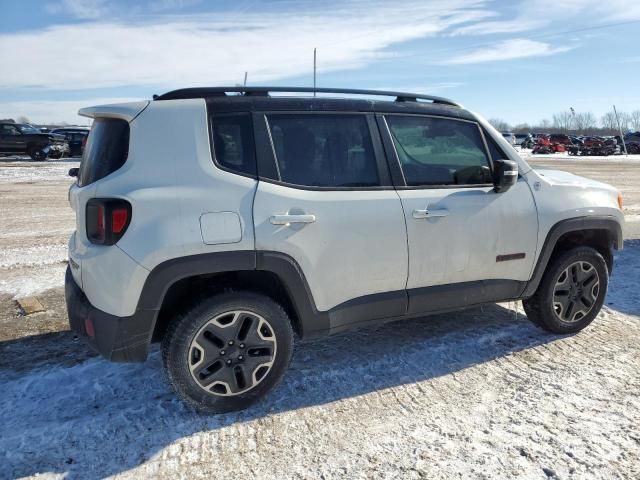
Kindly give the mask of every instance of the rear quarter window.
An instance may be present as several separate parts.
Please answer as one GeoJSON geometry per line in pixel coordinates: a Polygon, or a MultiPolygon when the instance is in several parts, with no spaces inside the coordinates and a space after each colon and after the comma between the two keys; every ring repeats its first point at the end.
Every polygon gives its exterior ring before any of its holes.
{"type": "Polygon", "coordinates": [[[108,119],[98,118],[93,123],[81,161],[78,182],[78,186],[85,186],[103,178],[121,168],[125,163],[128,156],[130,131],[128,122],[120,119],[108,119]]]}
{"type": "Polygon", "coordinates": [[[213,114],[210,118],[212,143],[214,162],[222,169],[246,176],[257,177],[256,165],[255,146],[252,121],[250,114],[246,113],[235,113],[233,114],[213,114]]]}

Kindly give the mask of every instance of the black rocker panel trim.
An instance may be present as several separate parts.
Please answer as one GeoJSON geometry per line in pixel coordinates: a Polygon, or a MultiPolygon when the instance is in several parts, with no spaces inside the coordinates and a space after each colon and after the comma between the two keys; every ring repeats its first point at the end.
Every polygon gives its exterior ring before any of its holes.
{"type": "Polygon", "coordinates": [[[559,239],[566,233],[584,230],[604,230],[609,232],[613,240],[613,247],[618,250],[622,249],[623,245],[623,240],[622,227],[615,217],[611,216],[586,216],[567,219],[561,221],[557,223],[552,227],[547,235],[533,273],[532,277],[519,297],[527,298],[533,295],[537,289],[556,245],[559,239]]]}
{"type": "Polygon", "coordinates": [[[416,315],[441,312],[460,309],[482,304],[516,299],[524,287],[526,282],[499,279],[497,280],[483,280],[433,286],[408,290],[409,302],[408,315],[416,315]]]}

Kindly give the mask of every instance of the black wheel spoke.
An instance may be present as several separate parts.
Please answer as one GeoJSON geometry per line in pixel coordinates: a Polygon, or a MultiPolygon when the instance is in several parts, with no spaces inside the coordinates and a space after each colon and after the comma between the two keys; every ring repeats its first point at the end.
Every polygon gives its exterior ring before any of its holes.
{"type": "Polygon", "coordinates": [[[597,280],[597,276],[596,274],[592,274],[582,281],[582,286],[585,290],[588,289],[592,289],[595,284],[597,280]]]}
{"type": "Polygon", "coordinates": [[[580,301],[587,311],[588,310],[589,310],[592,306],[594,302],[590,299],[583,295],[580,300],[580,301]]]}
{"type": "Polygon", "coordinates": [[[571,283],[574,284],[578,283],[579,279],[578,278],[579,273],[578,272],[578,266],[577,264],[573,264],[570,268],[571,278],[571,283]]]}
{"type": "Polygon", "coordinates": [[[571,321],[573,317],[572,317],[574,309],[575,304],[573,301],[569,301],[567,308],[563,314],[565,320],[571,321]]]}

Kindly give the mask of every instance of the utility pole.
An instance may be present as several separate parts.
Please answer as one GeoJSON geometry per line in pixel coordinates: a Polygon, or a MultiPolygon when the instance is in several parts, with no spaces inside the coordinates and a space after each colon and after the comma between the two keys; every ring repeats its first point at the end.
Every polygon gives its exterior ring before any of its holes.
{"type": "Polygon", "coordinates": [[[621,127],[618,114],[615,105],[613,105],[613,108],[616,119],[618,126],[622,143],[625,155],[628,155],[626,144],[624,140],[624,136],[621,127]]]}
{"type": "Polygon", "coordinates": [[[316,94],[316,68],[317,62],[316,64],[317,58],[317,50],[318,49],[314,48],[313,59],[313,88],[314,90],[313,95],[315,98],[316,94]]]}

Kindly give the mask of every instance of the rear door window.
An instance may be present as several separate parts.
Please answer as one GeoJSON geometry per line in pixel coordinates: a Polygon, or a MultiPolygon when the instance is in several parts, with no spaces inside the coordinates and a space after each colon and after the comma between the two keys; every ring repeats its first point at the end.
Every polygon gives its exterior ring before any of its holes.
{"type": "Polygon", "coordinates": [[[475,123],[436,117],[388,115],[386,119],[407,186],[469,185],[490,184],[492,180],[490,163],[479,128],[475,123]]]}
{"type": "Polygon", "coordinates": [[[97,118],[93,123],[81,161],[78,182],[78,186],[85,186],[105,177],[122,167],[128,158],[130,129],[128,121],[118,119],[97,118]]]}
{"type": "Polygon", "coordinates": [[[286,183],[303,186],[333,188],[362,188],[379,186],[381,182],[368,124],[364,115],[322,114],[272,114],[267,116],[277,164],[280,180],[286,183]]]}

